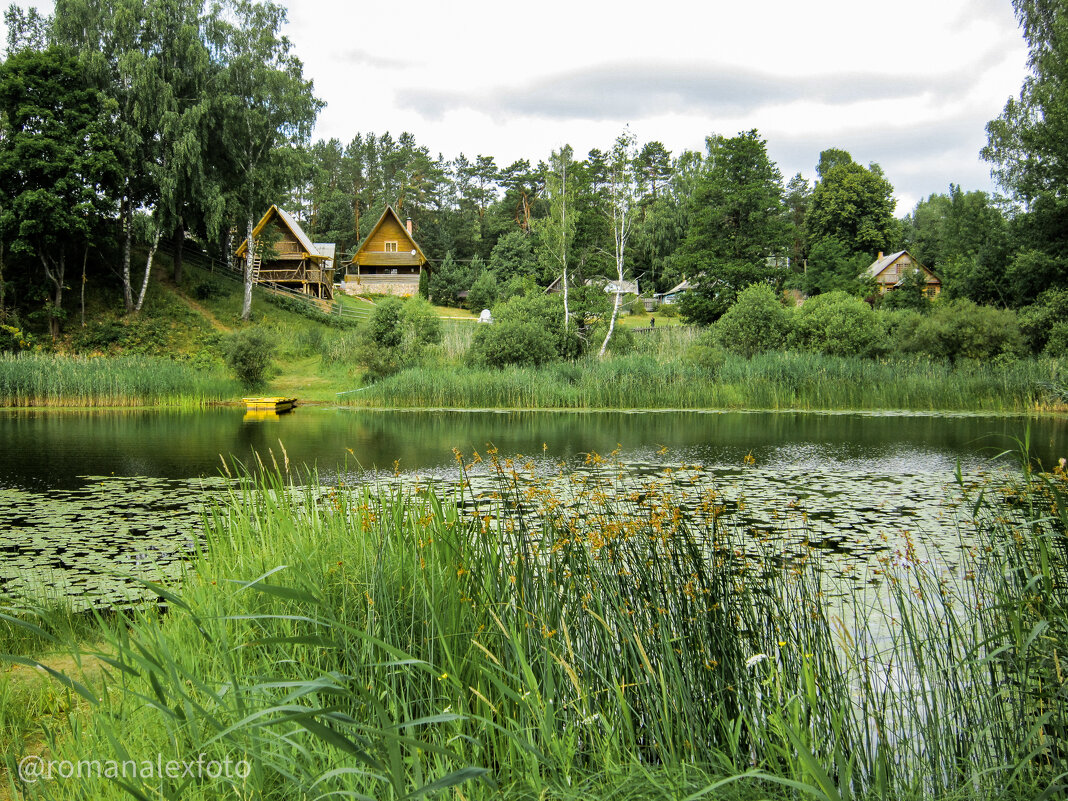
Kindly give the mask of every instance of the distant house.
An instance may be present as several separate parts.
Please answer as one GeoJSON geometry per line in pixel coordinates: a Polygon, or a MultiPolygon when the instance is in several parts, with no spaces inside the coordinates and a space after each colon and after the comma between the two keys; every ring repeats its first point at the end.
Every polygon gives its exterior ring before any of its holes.
{"type": "MultiPolygon", "coordinates": [[[[336,246],[332,243],[312,243],[295,218],[273,204],[252,231],[253,283],[271,283],[318,298],[331,299],[333,284],[333,259],[336,246]]],[[[249,243],[246,238],[238,247],[234,254],[235,268],[243,270],[247,260],[249,243]]]]}
{"type": "Polygon", "coordinates": [[[874,279],[881,294],[899,287],[903,279],[917,271],[923,272],[926,289],[926,294],[930,297],[937,296],[941,290],[941,282],[934,273],[912,257],[905,249],[885,256],[880,251],[877,258],[867,269],[864,275],[874,279]]]}
{"type": "Polygon", "coordinates": [[[683,281],[664,293],[658,293],[654,294],[654,299],[660,304],[665,304],[670,305],[676,303],[682,295],[694,289],[694,286],[686,280],[683,281]]]}
{"type": "Polygon", "coordinates": [[[625,281],[611,280],[603,278],[586,279],[585,286],[601,286],[605,293],[611,295],[619,295],[621,301],[623,296],[630,294],[635,295],[639,294],[637,280],[633,281],[625,281]]]}
{"type": "Polygon", "coordinates": [[[428,261],[412,235],[411,219],[404,225],[391,205],[387,205],[380,218],[360,246],[347,266],[343,284],[345,291],[355,294],[362,293],[374,294],[413,295],[418,293],[420,276],[428,261]]]}

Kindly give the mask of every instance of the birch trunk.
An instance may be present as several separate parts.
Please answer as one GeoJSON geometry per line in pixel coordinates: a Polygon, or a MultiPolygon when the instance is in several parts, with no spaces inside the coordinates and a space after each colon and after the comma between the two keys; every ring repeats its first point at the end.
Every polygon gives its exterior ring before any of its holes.
{"type": "Polygon", "coordinates": [[[131,272],[130,268],[132,237],[132,204],[124,198],[122,214],[124,237],[123,253],[122,274],[124,301],[126,313],[130,314],[134,309],[134,305],[131,281],[131,272]]]}
{"type": "Polygon", "coordinates": [[[147,291],[150,275],[155,253],[158,247],[161,236],[161,231],[157,228],[154,238],[147,257],[145,270],[139,296],[135,306],[134,312],[139,313],[142,307],[147,291]]]}
{"type": "Polygon", "coordinates": [[[253,220],[250,216],[247,221],[246,255],[244,275],[244,295],[241,319],[245,321],[249,320],[251,315],[253,276],[254,243],[253,240],[253,231],[254,225],[253,220]]]}

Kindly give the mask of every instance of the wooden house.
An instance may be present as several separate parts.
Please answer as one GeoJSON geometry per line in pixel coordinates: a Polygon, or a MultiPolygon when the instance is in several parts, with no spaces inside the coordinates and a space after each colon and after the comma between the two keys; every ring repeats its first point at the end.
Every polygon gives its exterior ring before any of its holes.
{"type": "MultiPolygon", "coordinates": [[[[273,204],[253,230],[253,282],[258,283],[270,283],[318,298],[333,299],[333,286],[334,244],[313,243],[293,217],[273,204]]],[[[249,243],[246,238],[234,253],[235,267],[243,271],[247,256],[249,243]]]]}
{"type": "Polygon", "coordinates": [[[355,294],[389,294],[401,296],[418,294],[420,277],[427,264],[427,259],[413,237],[410,218],[405,225],[391,206],[387,205],[380,218],[369,234],[360,245],[346,268],[344,283],[345,291],[355,294]]]}
{"type": "Polygon", "coordinates": [[[691,283],[684,279],[684,280],[666,292],[653,294],[659,304],[671,305],[677,303],[681,296],[690,291],[694,288],[691,283]]]}
{"type": "Polygon", "coordinates": [[[897,288],[906,277],[917,271],[923,271],[927,297],[935,297],[941,292],[941,282],[934,273],[912,257],[907,250],[885,255],[880,251],[877,258],[867,269],[865,274],[876,281],[880,295],[897,288]]]}

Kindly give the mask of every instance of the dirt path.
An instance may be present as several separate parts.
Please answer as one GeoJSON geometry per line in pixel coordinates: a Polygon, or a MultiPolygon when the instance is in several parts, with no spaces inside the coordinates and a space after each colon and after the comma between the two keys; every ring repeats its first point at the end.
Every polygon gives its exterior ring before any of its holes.
{"type": "Polygon", "coordinates": [[[202,316],[209,322],[213,329],[221,333],[228,333],[232,331],[232,328],[225,325],[207,309],[197,302],[172,287],[168,287],[173,296],[196,313],[202,316]]]}

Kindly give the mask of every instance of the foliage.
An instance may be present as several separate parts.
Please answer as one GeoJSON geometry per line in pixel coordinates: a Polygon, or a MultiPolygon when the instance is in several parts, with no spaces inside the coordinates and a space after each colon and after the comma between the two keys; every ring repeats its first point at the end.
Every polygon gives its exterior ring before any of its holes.
{"type": "Polygon", "coordinates": [[[831,355],[872,357],[887,350],[886,334],[881,319],[868,304],[844,292],[835,291],[807,299],[795,312],[793,330],[790,336],[791,343],[800,349],[831,355]]]}
{"type": "Polygon", "coordinates": [[[854,250],[874,256],[877,251],[888,251],[899,239],[899,226],[893,214],[896,202],[893,197],[893,188],[878,166],[873,164],[866,168],[854,162],[847,152],[837,150],[821,152],[820,165],[817,169],[819,179],[813,190],[806,221],[810,242],[830,238],[849,244],[854,250]]]}
{"type": "Polygon", "coordinates": [[[475,335],[469,355],[472,364],[499,367],[510,364],[525,365],[538,365],[552,360],[575,355],[581,344],[574,326],[565,334],[562,324],[562,296],[534,293],[526,295],[517,295],[492,307],[494,324],[480,326],[475,335]]]}
{"type": "Polygon", "coordinates": [[[524,230],[509,231],[498,239],[491,253],[487,266],[499,280],[505,281],[517,276],[535,277],[536,271],[532,235],[524,230]]]}
{"type": "Polygon", "coordinates": [[[78,62],[58,47],[43,51],[23,50],[11,55],[0,67],[0,112],[3,118],[4,135],[0,140],[0,231],[11,253],[43,268],[49,291],[47,306],[53,339],[58,335],[63,312],[63,292],[68,266],[79,262],[98,238],[101,221],[115,212],[122,143],[116,138],[111,119],[112,110],[78,62]]]}
{"type": "Polygon", "coordinates": [[[496,303],[499,292],[498,280],[493,272],[487,269],[480,274],[470,289],[467,300],[468,308],[476,313],[483,309],[490,309],[496,303]]]}
{"type": "Polygon", "coordinates": [[[428,299],[438,305],[460,307],[462,304],[459,298],[459,293],[469,286],[468,276],[470,271],[454,259],[450,251],[439,265],[432,268],[427,282],[428,299]]]}
{"type": "Polygon", "coordinates": [[[262,327],[255,327],[242,329],[230,335],[224,343],[224,351],[226,364],[240,381],[248,388],[260,386],[265,380],[271,367],[276,349],[274,338],[262,327]]]}
{"type": "Polygon", "coordinates": [[[509,319],[480,327],[476,334],[469,353],[471,364],[495,367],[502,367],[508,365],[526,365],[537,366],[558,358],[553,335],[535,320],[509,319]]]}
{"type": "Polygon", "coordinates": [[[381,300],[376,306],[362,336],[360,345],[357,350],[357,360],[366,367],[365,378],[371,381],[378,380],[407,367],[419,364],[426,355],[427,346],[440,343],[442,338],[441,320],[429,302],[417,296],[403,301],[392,297],[381,300]]]}
{"type": "Polygon", "coordinates": [[[675,259],[676,269],[696,280],[698,289],[685,295],[681,310],[692,321],[704,324],[711,323],[724,313],[740,290],[749,284],[768,281],[780,283],[784,276],[776,263],[768,260],[784,254],[787,242],[787,229],[783,209],[782,176],[767,154],[766,144],[754,129],[732,138],[711,135],[706,141],[708,154],[694,193],[691,225],[675,259]]]}
{"type": "Polygon", "coordinates": [[[917,266],[900,278],[898,285],[881,296],[882,304],[889,309],[911,309],[922,313],[930,310],[931,300],[927,293],[927,280],[926,273],[917,266]]]}
{"type": "Polygon", "coordinates": [[[792,279],[791,283],[807,295],[814,295],[835,291],[842,291],[855,296],[864,296],[874,291],[871,280],[865,273],[865,269],[871,262],[871,258],[866,254],[858,252],[835,237],[826,237],[815,241],[809,245],[807,263],[803,273],[792,279]]]}
{"type": "Polygon", "coordinates": [[[759,352],[776,349],[783,346],[790,328],[790,318],[777,293],[768,284],[753,284],[741,291],[735,302],[714,325],[715,341],[724,349],[748,357],[759,352]]]}
{"type": "Polygon", "coordinates": [[[975,359],[988,360],[999,356],[1016,357],[1023,352],[1025,345],[1015,314],[1010,310],[979,306],[968,300],[960,299],[934,305],[930,314],[911,319],[912,330],[901,328],[899,345],[903,351],[923,352],[952,362],[961,359],[975,359]]]}

